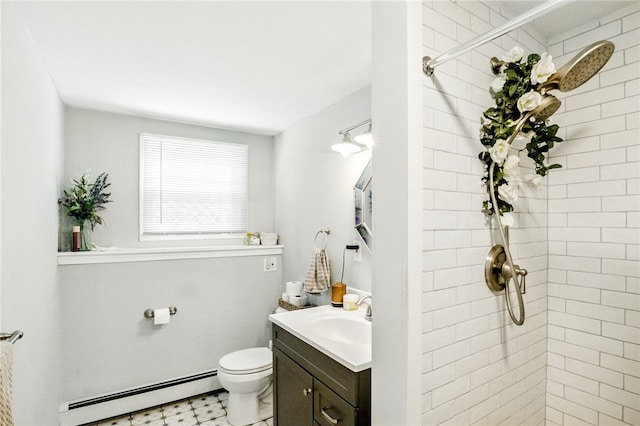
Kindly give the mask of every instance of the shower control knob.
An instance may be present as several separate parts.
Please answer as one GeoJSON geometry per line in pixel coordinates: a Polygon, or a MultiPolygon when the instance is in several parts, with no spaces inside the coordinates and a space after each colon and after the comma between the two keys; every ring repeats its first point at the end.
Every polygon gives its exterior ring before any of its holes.
{"type": "Polygon", "coordinates": [[[312,389],[310,388],[306,389],[302,389],[304,390],[302,391],[304,396],[307,396],[311,394],[312,393],[312,389]]]}
{"type": "Polygon", "coordinates": [[[526,294],[526,277],[528,273],[527,269],[521,268],[517,265],[513,265],[516,269],[516,274],[521,276],[520,284],[522,294],[526,294]]]}

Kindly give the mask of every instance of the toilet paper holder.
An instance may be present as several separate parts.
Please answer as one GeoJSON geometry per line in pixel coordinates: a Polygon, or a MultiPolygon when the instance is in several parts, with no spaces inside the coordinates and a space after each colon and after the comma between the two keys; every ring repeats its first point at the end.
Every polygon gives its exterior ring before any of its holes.
{"type": "MultiPolygon", "coordinates": [[[[154,316],[154,309],[150,308],[149,308],[144,311],[144,317],[147,318],[153,318],[154,316]]],[[[169,310],[170,315],[174,315],[177,313],[177,309],[175,306],[171,306],[168,308],[169,310]]]]}

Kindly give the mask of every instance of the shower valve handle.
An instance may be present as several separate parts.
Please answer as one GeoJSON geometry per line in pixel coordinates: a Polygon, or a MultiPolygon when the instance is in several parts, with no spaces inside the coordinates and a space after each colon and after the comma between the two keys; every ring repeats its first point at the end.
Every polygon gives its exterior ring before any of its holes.
{"type": "MultiPolygon", "coordinates": [[[[526,276],[529,272],[525,269],[518,266],[520,265],[514,265],[514,267],[516,275],[518,275],[522,277],[520,281],[519,285],[521,289],[521,293],[524,294],[526,293],[526,276]]],[[[516,281],[517,283],[517,278],[516,281]]]]}
{"type": "Polygon", "coordinates": [[[526,294],[526,276],[528,272],[525,268],[521,268],[518,264],[513,264],[513,268],[510,267],[508,262],[505,261],[501,266],[501,271],[505,281],[513,278],[516,283],[521,289],[522,294],[526,294]],[[518,276],[523,277],[518,281],[518,276]]]}

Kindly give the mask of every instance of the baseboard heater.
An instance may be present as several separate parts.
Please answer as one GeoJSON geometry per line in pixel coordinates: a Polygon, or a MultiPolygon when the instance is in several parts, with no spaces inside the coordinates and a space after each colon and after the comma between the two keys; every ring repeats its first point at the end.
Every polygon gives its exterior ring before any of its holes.
{"type": "Polygon", "coordinates": [[[61,403],[59,413],[60,425],[65,426],[78,425],[97,421],[156,406],[197,395],[222,389],[217,376],[217,370],[209,370],[203,372],[137,387],[131,388],[83,399],[61,403]]]}

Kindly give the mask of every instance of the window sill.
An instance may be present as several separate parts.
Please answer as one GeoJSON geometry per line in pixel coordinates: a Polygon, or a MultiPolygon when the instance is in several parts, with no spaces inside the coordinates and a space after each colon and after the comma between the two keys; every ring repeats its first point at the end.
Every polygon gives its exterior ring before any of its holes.
{"type": "Polygon", "coordinates": [[[57,265],[68,265],[137,262],[167,260],[201,259],[208,258],[240,257],[274,255],[281,255],[283,251],[283,245],[259,246],[238,245],[236,246],[179,247],[169,248],[129,249],[119,249],[100,251],[74,252],[58,252],[57,257],[57,265]]]}

